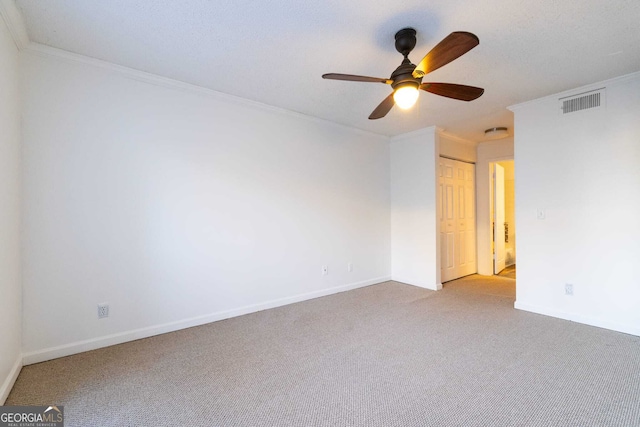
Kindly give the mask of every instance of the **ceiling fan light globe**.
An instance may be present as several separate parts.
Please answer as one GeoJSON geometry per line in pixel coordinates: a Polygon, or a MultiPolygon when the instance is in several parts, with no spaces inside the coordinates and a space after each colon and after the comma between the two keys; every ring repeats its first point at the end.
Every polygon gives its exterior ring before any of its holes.
{"type": "Polygon", "coordinates": [[[408,109],[414,106],[419,96],[419,92],[417,88],[412,86],[404,86],[396,89],[393,96],[395,103],[399,108],[404,109],[408,109]]]}

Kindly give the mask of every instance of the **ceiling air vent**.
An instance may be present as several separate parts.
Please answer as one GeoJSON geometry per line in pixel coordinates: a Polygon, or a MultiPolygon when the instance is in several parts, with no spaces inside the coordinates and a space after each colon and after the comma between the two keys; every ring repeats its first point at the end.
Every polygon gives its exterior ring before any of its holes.
{"type": "Polygon", "coordinates": [[[601,108],[604,104],[605,96],[605,88],[601,88],[599,89],[559,99],[561,112],[562,114],[566,114],[584,110],[601,108]]]}

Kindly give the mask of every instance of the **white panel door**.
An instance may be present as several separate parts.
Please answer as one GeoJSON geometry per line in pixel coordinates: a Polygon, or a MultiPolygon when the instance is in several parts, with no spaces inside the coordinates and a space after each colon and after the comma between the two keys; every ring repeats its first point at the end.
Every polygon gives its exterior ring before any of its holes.
{"type": "Polygon", "coordinates": [[[440,228],[441,256],[441,281],[444,282],[477,272],[476,261],[475,202],[474,165],[444,158],[440,158],[438,180],[438,216],[440,228]]]}
{"type": "Polygon", "coordinates": [[[439,190],[438,194],[439,200],[439,216],[440,230],[441,252],[441,271],[442,281],[445,281],[445,277],[454,277],[456,274],[455,250],[457,246],[455,239],[455,225],[454,194],[455,190],[454,185],[454,166],[441,159],[439,166],[439,190]]]}
{"type": "Polygon", "coordinates": [[[505,205],[504,182],[504,168],[498,164],[495,164],[494,175],[494,262],[494,274],[497,274],[504,270],[506,262],[505,237],[505,205]]]}

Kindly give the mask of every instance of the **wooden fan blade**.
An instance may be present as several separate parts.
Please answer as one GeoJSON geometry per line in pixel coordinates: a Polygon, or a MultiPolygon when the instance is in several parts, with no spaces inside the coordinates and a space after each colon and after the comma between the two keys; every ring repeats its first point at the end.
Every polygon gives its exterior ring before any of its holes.
{"type": "Polygon", "coordinates": [[[391,110],[395,103],[393,96],[394,94],[393,92],[382,101],[370,115],[369,118],[371,120],[378,119],[384,117],[391,110]]]}
{"type": "Polygon", "coordinates": [[[467,32],[453,32],[444,39],[437,45],[422,59],[413,72],[413,78],[419,78],[445,65],[471,50],[480,43],[478,37],[471,33],[467,32]]]}
{"type": "Polygon", "coordinates": [[[422,83],[420,86],[421,89],[434,94],[463,101],[471,101],[477,99],[484,93],[484,89],[477,87],[456,84],[442,83],[422,83]]]}
{"type": "Polygon", "coordinates": [[[390,84],[394,81],[389,79],[372,77],[345,74],[331,73],[322,75],[322,78],[327,79],[342,80],[346,81],[367,82],[390,84]]]}

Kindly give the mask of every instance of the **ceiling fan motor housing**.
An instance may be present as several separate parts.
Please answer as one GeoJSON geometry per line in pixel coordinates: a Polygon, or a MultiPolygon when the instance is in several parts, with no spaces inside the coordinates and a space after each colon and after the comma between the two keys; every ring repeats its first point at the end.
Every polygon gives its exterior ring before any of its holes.
{"type": "Polygon", "coordinates": [[[390,78],[393,82],[391,85],[394,90],[399,87],[406,86],[413,86],[418,88],[423,77],[417,78],[413,77],[413,72],[417,65],[412,64],[408,58],[408,54],[412,51],[416,44],[416,30],[412,28],[403,28],[395,34],[395,49],[405,57],[401,64],[392,74],[390,78]]]}
{"type": "Polygon", "coordinates": [[[422,77],[417,78],[413,77],[413,70],[417,67],[409,61],[408,58],[405,58],[402,63],[392,74],[390,78],[393,82],[392,81],[391,85],[394,90],[399,87],[404,86],[413,86],[417,88],[419,87],[422,80],[422,77]]]}

